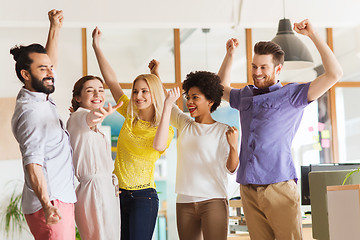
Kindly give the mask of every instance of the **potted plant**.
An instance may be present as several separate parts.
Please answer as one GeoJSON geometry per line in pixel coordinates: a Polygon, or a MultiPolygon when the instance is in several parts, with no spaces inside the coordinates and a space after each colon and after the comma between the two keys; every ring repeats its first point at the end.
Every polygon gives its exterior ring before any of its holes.
{"type": "Polygon", "coordinates": [[[2,229],[6,236],[8,239],[11,234],[11,238],[13,238],[15,233],[17,234],[21,234],[23,230],[29,231],[26,224],[25,218],[22,212],[21,205],[21,199],[22,195],[17,189],[17,185],[12,189],[14,189],[10,197],[4,201],[3,200],[2,223],[2,229]]]}
{"type": "Polygon", "coordinates": [[[360,171],[360,168],[356,169],[355,169],[348,173],[345,178],[342,184],[342,185],[346,185],[345,184],[349,177],[353,176],[351,175],[353,174],[360,171]]]}

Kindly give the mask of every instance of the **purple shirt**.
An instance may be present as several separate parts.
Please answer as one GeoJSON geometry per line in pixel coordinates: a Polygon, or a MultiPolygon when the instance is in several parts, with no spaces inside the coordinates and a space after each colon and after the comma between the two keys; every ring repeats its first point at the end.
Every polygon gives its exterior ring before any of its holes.
{"type": "Polygon", "coordinates": [[[240,166],[237,175],[237,182],[241,184],[271,184],[297,178],[295,169],[292,158],[291,151],[292,141],[301,121],[304,109],[308,104],[307,96],[310,83],[302,84],[293,83],[282,87],[281,83],[279,82],[269,88],[270,92],[262,95],[253,96],[254,85],[250,85],[240,89],[232,89],[230,93],[230,106],[235,109],[239,110],[242,133],[241,148],[239,159],[240,159],[240,166]]]}

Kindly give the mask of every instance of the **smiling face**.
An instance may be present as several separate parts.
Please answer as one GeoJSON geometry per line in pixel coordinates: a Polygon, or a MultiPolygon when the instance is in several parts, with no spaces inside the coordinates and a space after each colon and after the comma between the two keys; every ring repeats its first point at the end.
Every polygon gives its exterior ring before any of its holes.
{"type": "Polygon", "coordinates": [[[132,92],[132,99],[138,110],[143,110],[148,109],[148,108],[153,106],[152,102],[151,93],[148,85],[146,81],[142,79],[138,79],[135,83],[132,92]]]}
{"type": "Polygon", "coordinates": [[[93,79],[85,82],[81,91],[81,92],[80,96],[77,96],[76,99],[80,106],[81,107],[91,110],[96,109],[103,107],[105,98],[104,86],[103,86],[102,82],[97,79],[93,79]]]}
{"type": "Polygon", "coordinates": [[[190,88],[186,97],[187,100],[186,105],[190,113],[191,117],[194,117],[197,122],[197,119],[201,119],[210,115],[211,111],[210,110],[213,103],[212,101],[208,100],[198,87],[195,86],[190,88]]]}
{"type": "Polygon", "coordinates": [[[55,89],[54,84],[54,79],[53,66],[51,63],[50,59],[47,54],[39,53],[32,53],[28,55],[33,61],[30,67],[30,71],[23,70],[25,75],[24,77],[25,81],[25,85],[30,91],[41,92],[48,94],[53,93],[55,89]]]}
{"type": "Polygon", "coordinates": [[[254,83],[255,86],[259,88],[265,88],[273,85],[277,82],[277,78],[280,72],[281,68],[281,64],[275,67],[273,61],[273,56],[271,55],[261,55],[255,54],[253,58],[252,67],[252,75],[254,83]]]}

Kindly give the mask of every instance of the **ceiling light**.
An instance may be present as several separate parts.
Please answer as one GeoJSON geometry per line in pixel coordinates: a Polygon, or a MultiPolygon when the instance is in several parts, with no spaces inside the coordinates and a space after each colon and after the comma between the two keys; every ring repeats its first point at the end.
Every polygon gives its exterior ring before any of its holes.
{"type": "Polygon", "coordinates": [[[300,69],[311,68],[315,67],[312,56],[307,48],[304,44],[300,39],[296,37],[292,29],[292,26],[290,20],[285,18],[285,0],[283,0],[283,14],[284,18],[279,21],[278,27],[278,31],[275,37],[271,40],[278,44],[282,49],[285,53],[284,61],[285,61],[284,65],[284,69],[292,70],[295,69],[300,69]]]}
{"type": "Polygon", "coordinates": [[[279,20],[278,31],[275,37],[271,40],[278,44],[282,49],[285,53],[285,59],[284,68],[289,70],[293,69],[297,69],[310,68],[314,67],[313,59],[309,51],[302,41],[298,38],[294,34],[290,20],[286,18],[279,20]]]}

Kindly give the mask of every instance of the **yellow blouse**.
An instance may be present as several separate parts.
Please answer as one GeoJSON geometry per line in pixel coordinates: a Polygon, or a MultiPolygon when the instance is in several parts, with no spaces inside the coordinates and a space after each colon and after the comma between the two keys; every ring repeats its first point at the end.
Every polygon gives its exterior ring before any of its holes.
{"type": "MultiPolygon", "coordinates": [[[[125,117],[125,121],[122,127],[118,138],[117,149],[117,154],[115,162],[114,172],[118,178],[120,188],[128,190],[138,190],[148,188],[155,188],[154,175],[155,163],[160,157],[163,152],[156,151],[153,147],[153,141],[158,127],[152,127],[148,121],[138,120],[134,126],[132,126],[132,120],[127,114],[127,108],[129,104],[129,99],[125,94],[118,100],[123,102],[123,104],[117,111],[125,117]]],[[[174,135],[174,129],[169,125],[169,137],[167,143],[167,147],[168,147],[174,135]]]]}

